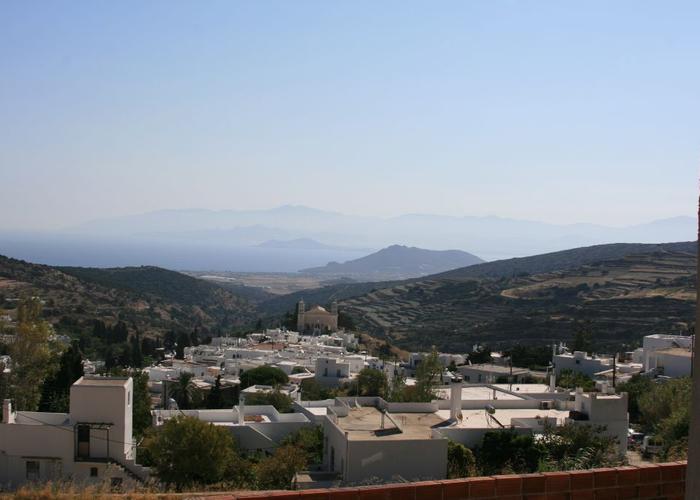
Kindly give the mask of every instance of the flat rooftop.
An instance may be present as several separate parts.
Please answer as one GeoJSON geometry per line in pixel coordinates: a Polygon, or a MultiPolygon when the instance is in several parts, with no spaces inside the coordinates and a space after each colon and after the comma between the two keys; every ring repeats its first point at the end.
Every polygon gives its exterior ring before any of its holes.
{"type": "MultiPolygon", "coordinates": [[[[462,400],[492,400],[494,395],[494,389],[484,386],[463,386],[462,391],[462,400]]],[[[503,391],[508,389],[507,383],[504,390],[500,387],[495,391],[497,400],[516,400],[523,399],[523,397],[505,392],[503,391]]],[[[450,399],[451,392],[449,388],[441,388],[437,391],[439,397],[443,399],[450,399]]],[[[515,383],[513,386],[513,391],[515,391],[516,385],[515,383]]]]}
{"type": "Polygon", "coordinates": [[[89,377],[83,376],[77,381],[72,385],[85,386],[103,386],[122,387],[126,385],[128,378],[126,377],[89,377]]]}
{"type": "MultiPolygon", "coordinates": [[[[511,370],[509,366],[500,365],[488,363],[480,364],[464,365],[458,367],[458,371],[463,370],[476,370],[486,372],[502,374],[510,374],[511,370]]],[[[518,374],[527,373],[529,370],[526,368],[515,367],[515,365],[512,369],[513,375],[518,374]]]]}
{"type": "MultiPolygon", "coordinates": [[[[519,409],[497,409],[493,415],[503,426],[508,427],[511,425],[513,420],[520,419],[545,418],[546,417],[556,419],[558,425],[564,425],[564,419],[569,416],[569,411],[559,410],[519,409]]],[[[462,420],[452,428],[480,429],[489,428],[498,429],[501,427],[483,410],[462,410],[462,420]]],[[[450,415],[450,410],[439,410],[437,413],[440,419],[449,419],[450,415]]]]}
{"type": "Polygon", "coordinates": [[[352,408],[346,417],[338,417],[337,424],[340,429],[348,433],[348,440],[407,440],[432,439],[432,427],[437,426],[449,418],[449,410],[446,418],[442,418],[436,413],[391,413],[387,414],[399,425],[402,432],[398,432],[395,425],[387,416],[384,420],[384,429],[381,428],[382,412],[374,407],[352,408]]]}
{"type": "Polygon", "coordinates": [[[549,386],[546,384],[529,383],[531,384],[493,384],[493,386],[505,391],[510,391],[520,393],[537,393],[537,394],[549,392],[549,386]]]}

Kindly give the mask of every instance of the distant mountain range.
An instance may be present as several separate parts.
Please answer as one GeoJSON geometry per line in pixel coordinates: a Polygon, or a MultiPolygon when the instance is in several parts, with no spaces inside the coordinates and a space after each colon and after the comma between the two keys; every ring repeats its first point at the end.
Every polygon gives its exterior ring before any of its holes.
{"type": "Polygon", "coordinates": [[[428,275],[484,262],[482,259],[470,253],[458,250],[450,250],[436,251],[398,245],[393,245],[361,258],[348,261],[344,263],[331,262],[324,266],[305,269],[301,270],[302,273],[332,277],[345,277],[360,281],[379,281],[398,280],[428,275]]]}
{"type": "Polygon", "coordinates": [[[283,206],[264,210],[163,210],[128,216],[100,219],[50,233],[0,233],[0,253],[51,265],[83,265],[107,267],[149,264],[174,269],[234,271],[239,272],[288,272],[361,258],[376,250],[399,242],[408,246],[441,250],[456,249],[469,251],[488,261],[542,254],[572,248],[611,243],[652,243],[660,241],[688,241],[696,236],[695,220],[691,217],[678,217],[625,227],[613,227],[590,224],[573,224],[565,225],[497,217],[453,216],[411,214],[388,218],[348,215],[301,206],[283,206]]]}
{"type": "Polygon", "coordinates": [[[387,218],[349,215],[301,206],[283,206],[264,210],[164,210],[135,215],[97,220],[67,229],[66,232],[101,235],[125,235],[159,239],[180,237],[188,239],[194,236],[209,241],[225,241],[230,244],[258,244],[271,239],[285,240],[307,238],[321,242],[325,245],[358,248],[382,248],[397,242],[421,248],[446,249],[466,249],[488,260],[536,254],[595,244],[627,242],[650,243],[661,241],[687,241],[694,237],[696,229],[694,217],[677,217],[624,227],[613,227],[591,224],[572,224],[564,225],[489,216],[485,217],[467,216],[462,217],[422,214],[410,214],[387,218]]]}
{"type": "Polygon", "coordinates": [[[263,248],[289,249],[302,250],[331,250],[354,251],[368,251],[354,248],[348,248],[324,244],[310,238],[296,238],[298,239],[284,240],[273,239],[271,240],[267,240],[257,245],[258,247],[263,248]]]}

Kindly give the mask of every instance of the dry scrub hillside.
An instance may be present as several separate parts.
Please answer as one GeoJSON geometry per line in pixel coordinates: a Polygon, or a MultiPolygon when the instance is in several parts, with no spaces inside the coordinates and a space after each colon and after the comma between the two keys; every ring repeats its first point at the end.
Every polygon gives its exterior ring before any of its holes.
{"type": "Polygon", "coordinates": [[[580,328],[590,330],[597,345],[635,345],[645,334],[687,331],[694,314],[696,257],[691,251],[661,250],[591,263],[570,269],[530,274],[523,272],[511,277],[462,277],[436,276],[426,279],[398,284],[346,299],[340,304],[361,326],[377,336],[386,338],[408,349],[424,349],[434,344],[444,350],[469,350],[475,342],[484,342],[494,346],[525,342],[546,342],[571,339],[580,328]]]}

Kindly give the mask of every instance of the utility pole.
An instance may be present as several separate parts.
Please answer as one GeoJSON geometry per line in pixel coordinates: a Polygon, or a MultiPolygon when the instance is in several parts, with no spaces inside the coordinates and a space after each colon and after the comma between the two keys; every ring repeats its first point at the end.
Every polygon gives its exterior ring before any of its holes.
{"type": "Polygon", "coordinates": [[[616,367],[617,353],[615,353],[613,359],[612,379],[612,385],[614,389],[616,386],[616,367]]]}
{"type": "MultiPolygon", "coordinates": [[[[700,498],[700,359],[693,350],[691,365],[692,369],[692,393],[690,419],[690,424],[687,471],[686,472],[686,483],[685,500],[695,500],[700,498]]],[[[695,333],[697,333],[698,325],[700,325],[700,293],[697,293],[700,283],[700,255],[696,263],[696,280],[696,310],[695,333]]],[[[700,200],[699,198],[698,225],[698,250],[700,250],[700,200]]]]}

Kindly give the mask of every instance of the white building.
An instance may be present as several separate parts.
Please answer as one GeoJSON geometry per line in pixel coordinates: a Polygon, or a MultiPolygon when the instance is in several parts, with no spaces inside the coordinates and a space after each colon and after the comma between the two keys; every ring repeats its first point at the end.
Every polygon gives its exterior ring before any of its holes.
{"type": "Polygon", "coordinates": [[[530,370],[523,368],[512,367],[489,363],[482,364],[470,364],[459,366],[458,370],[466,383],[477,383],[481,384],[486,383],[496,383],[501,380],[506,381],[512,377],[512,382],[519,382],[530,375],[530,370]]]}
{"type": "Polygon", "coordinates": [[[385,480],[401,478],[405,480],[441,479],[446,477],[448,439],[472,448],[480,444],[486,433],[503,429],[511,429],[523,434],[541,434],[548,425],[561,426],[566,424],[606,426],[605,433],[616,438],[621,456],[626,452],[628,423],[627,395],[604,394],[561,391],[553,393],[547,385],[537,384],[533,388],[505,385],[464,385],[457,383],[440,389],[441,395],[448,398],[425,403],[389,403],[380,398],[338,398],[331,404],[327,401],[301,403],[304,413],[324,419],[324,465],[327,471],[335,472],[346,482],[362,482],[374,478],[385,480]]]}
{"type": "Polygon", "coordinates": [[[553,356],[553,362],[555,374],[559,376],[562,370],[570,370],[573,372],[578,372],[592,378],[598,373],[607,370],[612,369],[613,361],[611,357],[601,357],[589,356],[584,352],[576,350],[573,354],[569,353],[557,354],[553,356]]]}
{"type": "Polygon", "coordinates": [[[131,378],[113,378],[84,376],[72,385],[70,391],[70,413],[56,413],[12,411],[10,399],[3,402],[3,421],[0,425],[0,484],[12,489],[26,482],[71,479],[80,482],[100,482],[107,480],[114,486],[137,479],[144,480],[148,477],[148,469],[135,464],[135,444],[132,433],[133,382],[131,378]]]}
{"type": "Polygon", "coordinates": [[[315,375],[315,379],[320,384],[329,387],[336,387],[350,380],[350,362],[335,358],[323,357],[316,358],[315,375]]]}
{"type": "Polygon", "coordinates": [[[244,452],[272,452],[282,441],[286,437],[305,427],[309,427],[314,425],[303,413],[279,413],[273,406],[263,405],[250,406],[246,405],[238,405],[231,409],[207,410],[152,410],[154,427],[162,425],[171,418],[179,416],[189,416],[215,425],[224,427],[230,431],[236,442],[237,447],[244,452]]]}
{"type": "Polygon", "coordinates": [[[648,372],[652,370],[661,375],[671,377],[678,377],[689,376],[691,372],[692,352],[693,336],[688,336],[655,334],[655,335],[644,336],[642,348],[634,352],[634,357],[643,363],[644,372],[648,372]]]}
{"type": "MultiPolygon", "coordinates": [[[[466,363],[466,359],[463,355],[450,353],[438,353],[438,360],[443,367],[447,367],[453,363],[458,366],[466,363]]],[[[420,364],[426,357],[431,355],[431,353],[419,352],[413,352],[415,353],[410,353],[407,368],[413,372],[417,369],[420,364]]]]}

